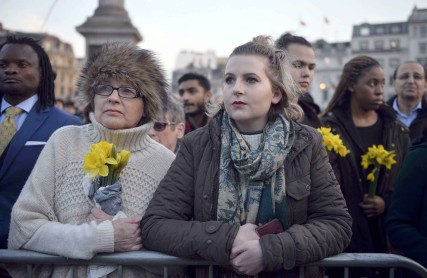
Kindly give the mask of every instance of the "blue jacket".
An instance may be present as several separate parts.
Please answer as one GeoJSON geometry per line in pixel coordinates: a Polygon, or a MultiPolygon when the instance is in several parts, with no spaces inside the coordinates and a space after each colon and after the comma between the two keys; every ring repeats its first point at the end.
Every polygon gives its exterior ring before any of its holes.
{"type": "Polygon", "coordinates": [[[37,102],[27,116],[23,124],[11,141],[0,159],[0,249],[7,249],[7,241],[9,229],[11,210],[32,170],[45,143],[54,131],[63,126],[68,125],[81,125],[81,120],[75,116],[70,115],[54,107],[49,107],[37,112],[37,102]]]}

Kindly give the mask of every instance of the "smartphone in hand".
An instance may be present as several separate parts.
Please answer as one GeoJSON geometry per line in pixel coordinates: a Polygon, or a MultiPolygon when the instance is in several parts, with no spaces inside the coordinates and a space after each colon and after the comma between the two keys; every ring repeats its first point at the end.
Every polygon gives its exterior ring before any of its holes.
{"type": "Polygon", "coordinates": [[[264,235],[269,234],[276,234],[280,233],[284,231],[280,221],[276,218],[274,218],[274,219],[256,228],[255,230],[258,236],[261,237],[264,235]]]}

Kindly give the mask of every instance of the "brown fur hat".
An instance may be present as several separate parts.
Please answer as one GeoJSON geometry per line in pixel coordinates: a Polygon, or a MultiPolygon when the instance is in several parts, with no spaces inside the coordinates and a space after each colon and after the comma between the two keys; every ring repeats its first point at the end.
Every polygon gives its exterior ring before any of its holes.
{"type": "Polygon", "coordinates": [[[139,124],[143,124],[160,118],[166,104],[168,97],[168,86],[163,69],[152,51],[139,48],[133,44],[125,42],[106,43],[100,51],[89,59],[82,71],[79,80],[77,84],[79,92],[79,96],[83,101],[86,120],[89,121],[88,116],[89,112],[93,112],[93,98],[94,100],[93,86],[98,84],[111,77],[128,83],[142,94],[144,99],[144,115],[139,124]]]}

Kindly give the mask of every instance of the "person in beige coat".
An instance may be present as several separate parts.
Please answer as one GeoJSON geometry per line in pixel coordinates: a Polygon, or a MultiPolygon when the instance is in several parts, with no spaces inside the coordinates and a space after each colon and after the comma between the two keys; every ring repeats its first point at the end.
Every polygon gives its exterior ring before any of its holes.
{"type": "MultiPolygon", "coordinates": [[[[79,83],[80,95],[84,100],[89,117],[89,124],[82,126],[71,126],[60,129],[54,133],[45,146],[12,211],[10,233],[8,245],[9,249],[24,249],[76,259],[90,259],[98,253],[127,252],[141,249],[143,245],[139,223],[157,186],[167,171],[175,156],[172,152],[150,138],[148,133],[153,121],[159,118],[166,94],[167,86],[162,70],[153,53],[126,43],[112,43],[104,46],[99,54],[91,59],[83,70],[79,83]],[[94,209],[83,188],[83,181],[85,174],[82,169],[84,164],[84,157],[93,144],[101,141],[106,141],[115,145],[117,153],[126,150],[130,152],[130,159],[120,174],[121,186],[121,218],[110,216],[99,209],[94,209]]],[[[40,265],[33,268],[33,277],[72,277],[71,265],[40,265]]],[[[117,277],[117,267],[88,268],[82,265],[76,268],[77,277],[117,277]]],[[[138,266],[123,267],[123,277],[152,277],[156,275],[138,266]]],[[[26,273],[26,268],[10,266],[9,273],[18,277],[26,273]]]]}

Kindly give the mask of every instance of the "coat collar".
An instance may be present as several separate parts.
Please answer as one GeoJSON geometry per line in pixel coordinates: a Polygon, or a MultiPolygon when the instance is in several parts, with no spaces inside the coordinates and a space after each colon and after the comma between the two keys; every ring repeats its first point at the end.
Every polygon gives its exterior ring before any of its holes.
{"type": "MultiPolygon", "coordinates": [[[[288,161],[293,160],[303,149],[309,145],[313,138],[309,131],[302,124],[292,121],[291,120],[291,125],[293,125],[294,138],[294,142],[292,147],[286,159],[288,161]]],[[[223,114],[221,109],[212,119],[206,128],[209,128],[209,134],[210,138],[213,143],[214,149],[219,150],[221,146],[221,125],[223,114]]]]}

